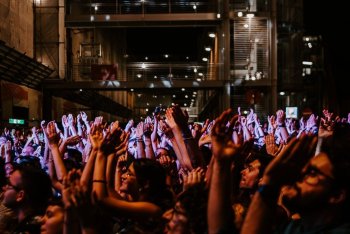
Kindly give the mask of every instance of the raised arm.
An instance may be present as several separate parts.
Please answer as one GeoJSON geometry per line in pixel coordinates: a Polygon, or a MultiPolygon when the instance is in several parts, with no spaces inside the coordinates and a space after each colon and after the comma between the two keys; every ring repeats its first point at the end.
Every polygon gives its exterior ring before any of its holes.
{"type": "Polygon", "coordinates": [[[289,184],[291,184],[299,179],[299,176],[302,169],[308,161],[314,154],[314,150],[316,145],[317,137],[303,135],[300,139],[293,138],[277,157],[269,164],[264,173],[260,188],[254,196],[243,225],[241,233],[245,234],[266,233],[272,233],[273,231],[274,220],[276,216],[277,200],[282,186],[289,184]]]}
{"type": "Polygon", "coordinates": [[[62,180],[63,178],[67,173],[62,157],[59,151],[58,143],[60,139],[59,135],[56,131],[56,129],[54,121],[50,121],[52,122],[49,122],[46,128],[45,137],[46,135],[46,140],[48,144],[52,154],[56,172],[58,180],[62,180]]]}
{"type": "MultiPolygon", "coordinates": [[[[226,128],[229,117],[232,113],[232,109],[230,109],[223,112],[216,120],[211,133],[212,145],[213,162],[211,174],[211,178],[209,188],[208,211],[208,233],[234,233],[234,215],[231,206],[231,184],[232,186],[231,177],[231,169],[234,157],[239,153],[241,146],[233,143],[231,135],[232,133],[232,126],[226,128]]],[[[235,116],[236,120],[239,116],[235,116]]]]}
{"type": "Polygon", "coordinates": [[[183,139],[189,155],[191,159],[192,166],[195,167],[202,167],[204,166],[204,162],[203,157],[200,150],[199,151],[198,143],[193,137],[191,132],[188,126],[188,119],[189,117],[187,111],[182,111],[180,107],[176,105],[171,109],[173,109],[172,114],[175,121],[181,131],[183,139]]]}

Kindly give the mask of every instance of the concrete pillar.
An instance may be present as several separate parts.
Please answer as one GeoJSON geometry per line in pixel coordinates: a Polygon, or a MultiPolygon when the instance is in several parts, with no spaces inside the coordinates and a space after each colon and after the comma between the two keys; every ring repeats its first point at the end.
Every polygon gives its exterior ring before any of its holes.
{"type": "Polygon", "coordinates": [[[59,46],[58,50],[59,54],[59,59],[58,57],[59,62],[58,66],[59,70],[58,71],[60,79],[65,77],[65,15],[64,0],[59,0],[58,5],[58,31],[59,39],[58,37],[59,42],[59,46]]]}
{"type": "Polygon", "coordinates": [[[274,113],[277,109],[277,0],[272,0],[271,3],[271,7],[270,28],[270,46],[271,50],[270,57],[270,61],[271,67],[270,65],[271,87],[271,98],[270,113],[274,113]]]}
{"type": "Polygon", "coordinates": [[[225,84],[224,91],[221,97],[221,111],[228,109],[230,106],[230,77],[230,29],[229,6],[229,0],[223,0],[218,2],[221,7],[222,11],[221,15],[222,21],[220,29],[217,36],[219,41],[219,62],[220,66],[219,79],[222,80],[227,81],[225,84]]]}

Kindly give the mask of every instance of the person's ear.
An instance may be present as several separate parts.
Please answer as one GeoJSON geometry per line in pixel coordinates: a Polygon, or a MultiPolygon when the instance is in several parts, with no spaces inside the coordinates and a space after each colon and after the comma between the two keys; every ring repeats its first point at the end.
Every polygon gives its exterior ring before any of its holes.
{"type": "Polygon", "coordinates": [[[17,202],[20,202],[24,200],[25,193],[24,190],[19,190],[21,191],[17,192],[16,199],[17,202]]]}
{"type": "Polygon", "coordinates": [[[330,197],[329,202],[331,204],[339,204],[343,203],[346,199],[347,195],[348,195],[344,189],[341,189],[337,191],[333,193],[334,194],[330,197]]]}

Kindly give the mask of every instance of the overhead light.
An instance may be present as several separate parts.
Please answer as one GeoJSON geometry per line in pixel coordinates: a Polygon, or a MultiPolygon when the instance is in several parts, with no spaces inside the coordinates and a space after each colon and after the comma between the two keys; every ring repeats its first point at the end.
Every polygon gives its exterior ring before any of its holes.
{"type": "Polygon", "coordinates": [[[108,22],[110,19],[110,15],[106,15],[105,18],[108,22]]]}
{"type": "Polygon", "coordinates": [[[94,8],[95,10],[96,12],[98,10],[98,6],[96,4],[94,8]]]}
{"type": "Polygon", "coordinates": [[[146,55],[145,60],[148,60],[148,57],[146,55]]]}
{"type": "Polygon", "coordinates": [[[248,24],[244,24],[244,28],[248,28],[250,26],[248,24]]]}
{"type": "Polygon", "coordinates": [[[238,12],[237,15],[238,17],[242,17],[243,16],[243,12],[238,12]]]}
{"type": "Polygon", "coordinates": [[[133,90],[135,89],[130,89],[131,92],[135,91],[133,90]]]}
{"type": "Polygon", "coordinates": [[[203,59],[202,57],[202,61],[207,62],[208,60],[208,59],[204,57],[203,59]]]}
{"type": "Polygon", "coordinates": [[[215,38],[215,33],[209,33],[209,37],[214,38],[215,38]]]}
{"type": "Polygon", "coordinates": [[[141,66],[142,69],[145,69],[146,67],[145,63],[142,63],[141,66]]]}
{"type": "Polygon", "coordinates": [[[211,48],[210,47],[205,47],[205,51],[209,51],[207,52],[211,51],[211,48]]]}
{"type": "Polygon", "coordinates": [[[285,92],[281,91],[279,94],[282,96],[286,95],[285,94],[285,92]]]}
{"type": "Polygon", "coordinates": [[[198,73],[198,76],[203,76],[203,73],[198,73]]]}
{"type": "Polygon", "coordinates": [[[182,88],[181,91],[185,91],[185,88],[182,88]]]}
{"type": "Polygon", "coordinates": [[[143,76],[141,74],[137,74],[137,77],[140,78],[143,76]]]}
{"type": "Polygon", "coordinates": [[[304,65],[308,65],[312,66],[314,64],[310,61],[303,61],[302,64],[304,65]]]}
{"type": "Polygon", "coordinates": [[[221,19],[221,14],[219,12],[217,15],[218,20],[220,17],[221,19]]]}
{"type": "Polygon", "coordinates": [[[194,4],[193,7],[194,10],[198,9],[197,8],[196,4],[194,4]]]}
{"type": "Polygon", "coordinates": [[[92,14],[90,17],[90,21],[94,21],[95,19],[95,18],[92,14]]]}
{"type": "Polygon", "coordinates": [[[247,13],[247,18],[253,18],[254,16],[254,14],[250,13],[248,15],[247,13]]]}
{"type": "Polygon", "coordinates": [[[81,89],[78,91],[82,92],[84,90],[81,89]]]}
{"type": "Polygon", "coordinates": [[[194,73],[197,73],[197,68],[194,68],[193,72],[194,70],[194,73]]]}
{"type": "Polygon", "coordinates": [[[170,56],[167,54],[165,54],[164,57],[167,58],[170,56]]]}

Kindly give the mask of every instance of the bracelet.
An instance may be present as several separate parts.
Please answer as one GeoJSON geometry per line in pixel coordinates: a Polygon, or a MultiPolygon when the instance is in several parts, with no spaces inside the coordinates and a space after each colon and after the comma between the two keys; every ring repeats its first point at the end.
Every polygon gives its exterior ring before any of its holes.
{"type": "Polygon", "coordinates": [[[94,180],[91,182],[96,183],[106,183],[106,180],[94,180]]]}

